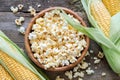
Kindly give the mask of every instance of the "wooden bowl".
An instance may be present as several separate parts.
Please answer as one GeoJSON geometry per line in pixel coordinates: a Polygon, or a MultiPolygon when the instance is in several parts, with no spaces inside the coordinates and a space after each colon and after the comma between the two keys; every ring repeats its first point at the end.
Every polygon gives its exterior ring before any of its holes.
{"type": "MultiPolygon", "coordinates": [[[[43,65],[38,62],[36,58],[34,58],[33,54],[30,47],[30,43],[28,37],[29,33],[31,32],[32,26],[35,22],[36,19],[44,15],[46,11],[47,12],[48,12],[54,9],[59,8],[57,7],[50,7],[52,8],[48,8],[46,9],[41,11],[33,18],[32,19],[27,28],[25,34],[25,45],[27,52],[28,55],[33,62],[38,66],[43,69],[45,69],[43,65]]],[[[70,69],[74,67],[81,62],[81,61],[85,56],[85,55],[87,52],[89,45],[89,39],[86,35],[85,38],[87,43],[87,47],[85,47],[85,48],[82,52],[81,56],[79,57],[77,61],[69,65],[61,67],[51,68],[46,69],[49,71],[65,71],[70,69]]],[[[79,17],[76,13],[69,9],[61,7],[58,7],[62,9],[67,13],[68,13],[72,15],[77,19],[80,21],[83,26],[87,26],[86,25],[80,16],[79,17]]]]}

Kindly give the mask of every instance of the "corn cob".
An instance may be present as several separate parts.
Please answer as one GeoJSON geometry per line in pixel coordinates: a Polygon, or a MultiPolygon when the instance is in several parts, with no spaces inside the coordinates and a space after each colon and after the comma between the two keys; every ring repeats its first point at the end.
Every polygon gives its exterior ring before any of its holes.
{"type": "Polygon", "coordinates": [[[110,12],[111,16],[112,16],[118,12],[120,12],[120,0],[102,0],[104,5],[105,5],[109,12],[110,12]]]}
{"type": "Polygon", "coordinates": [[[9,56],[5,53],[1,51],[0,52],[0,58],[4,63],[9,70],[12,74],[16,80],[40,80],[37,75],[36,75],[27,68],[25,67],[21,64],[9,56]]]}
{"type": "Polygon", "coordinates": [[[9,74],[4,68],[4,67],[0,65],[0,80],[14,80],[12,78],[9,74]]]}
{"type": "Polygon", "coordinates": [[[100,27],[106,36],[109,37],[110,25],[110,18],[111,18],[110,14],[106,8],[105,7],[101,0],[92,0],[90,7],[91,7],[91,12],[92,16],[93,16],[100,27]]]}

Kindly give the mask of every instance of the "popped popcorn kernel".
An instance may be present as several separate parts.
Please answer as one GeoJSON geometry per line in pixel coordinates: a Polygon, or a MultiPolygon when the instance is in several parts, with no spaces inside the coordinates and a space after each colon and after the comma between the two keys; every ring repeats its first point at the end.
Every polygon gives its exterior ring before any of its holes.
{"type": "Polygon", "coordinates": [[[25,19],[23,18],[25,17],[20,17],[19,19],[15,19],[15,24],[19,26],[23,25],[22,24],[22,21],[23,23],[25,19]]]}
{"type": "Polygon", "coordinates": [[[21,21],[19,19],[15,19],[15,24],[19,26],[22,25],[21,21]]]}
{"type": "Polygon", "coordinates": [[[28,10],[32,16],[35,16],[36,14],[36,10],[31,6],[30,5],[28,10]]]}
{"type": "Polygon", "coordinates": [[[60,78],[60,76],[57,76],[55,80],[66,80],[64,78],[60,78]]]}
{"type": "Polygon", "coordinates": [[[18,11],[18,7],[15,7],[11,6],[10,8],[13,13],[17,13],[18,11]]]}
{"type": "Polygon", "coordinates": [[[21,34],[25,34],[25,28],[24,27],[20,27],[18,30],[21,34]]]}
{"type": "Polygon", "coordinates": [[[106,73],[104,72],[103,71],[101,75],[103,76],[106,76],[106,73]]]}
{"type": "Polygon", "coordinates": [[[23,9],[24,5],[22,4],[18,4],[18,9],[21,10],[23,9]]]}
{"type": "Polygon", "coordinates": [[[103,58],[104,56],[104,54],[103,53],[99,51],[98,56],[97,54],[98,58],[103,58]]]}
{"type": "Polygon", "coordinates": [[[72,71],[66,71],[65,74],[68,78],[68,79],[72,80],[73,76],[73,75],[72,71]]]}
{"type": "Polygon", "coordinates": [[[94,72],[95,71],[90,68],[89,67],[86,71],[87,74],[90,75],[94,73],[94,72]]]}

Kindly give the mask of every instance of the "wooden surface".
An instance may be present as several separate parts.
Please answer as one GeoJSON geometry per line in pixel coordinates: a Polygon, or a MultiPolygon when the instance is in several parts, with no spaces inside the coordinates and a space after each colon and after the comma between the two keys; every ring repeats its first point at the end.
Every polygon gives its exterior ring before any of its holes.
{"type": "MultiPolygon", "coordinates": [[[[24,36],[20,34],[17,30],[19,27],[15,25],[14,21],[15,19],[20,17],[21,16],[25,17],[25,21],[22,26],[27,27],[27,26],[29,22],[32,17],[30,15],[27,11],[29,6],[33,6],[37,11],[38,12],[48,7],[55,6],[61,6],[66,7],[73,10],[77,11],[81,11],[77,13],[84,19],[87,24],[88,24],[88,22],[85,14],[82,7],[81,8],[80,10],[73,9],[75,8],[75,5],[71,4],[70,5],[70,0],[0,0],[0,30],[2,30],[11,40],[17,44],[19,44],[17,45],[25,50],[24,43],[24,36]],[[22,10],[16,14],[13,14],[10,10],[10,6],[16,6],[20,3],[24,5],[24,6],[23,10],[22,10]],[[39,4],[41,4],[41,7],[39,8],[36,6],[39,4]]],[[[93,64],[94,60],[90,58],[93,58],[95,56],[97,56],[99,50],[100,52],[101,50],[101,49],[95,42],[91,40],[90,42],[90,46],[89,50],[93,50],[95,52],[90,55],[90,56],[86,58],[86,61],[91,63],[90,67],[95,71],[95,73],[91,75],[89,75],[85,74],[84,80],[120,80],[120,77],[113,72],[107,63],[106,59],[104,57],[102,60],[99,64],[94,64],[94,62],[93,64]],[[104,72],[106,73],[106,76],[104,77],[101,76],[101,73],[104,72]],[[95,69],[96,65],[98,68],[99,69],[95,69]]],[[[61,75],[60,76],[65,78],[65,80],[69,80],[64,74],[64,72],[52,72],[44,71],[48,76],[50,79],[51,80],[55,80],[55,78],[57,75],[61,75]]],[[[78,79],[74,79],[72,80],[76,80],[78,79]]]]}

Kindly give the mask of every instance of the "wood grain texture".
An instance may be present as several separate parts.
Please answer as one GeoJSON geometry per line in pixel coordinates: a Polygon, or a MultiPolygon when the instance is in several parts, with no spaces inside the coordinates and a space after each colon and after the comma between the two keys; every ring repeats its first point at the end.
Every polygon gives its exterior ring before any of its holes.
{"type": "MultiPolygon", "coordinates": [[[[19,27],[15,25],[14,21],[15,19],[21,17],[19,16],[23,16],[25,17],[25,21],[22,26],[24,27],[28,27],[27,26],[31,19],[32,18],[29,13],[27,13],[28,6],[30,5],[34,6],[37,10],[38,11],[39,11],[48,7],[53,6],[61,6],[68,7],[69,9],[73,7],[74,7],[74,5],[70,5],[69,2],[69,0],[39,0],[11,0],[13,1],[9,0],[0,0],[0,30],[1,30],[14,42],[20,47],[25,50],[26,53],[26,51],[24,45],[24,36],[20,34],[17,30],[19,27]],[[11,12],[10,11],[10,6],[15,6],[21,3],[25,5],[24,9],[16,14],[14,14],[11,12]],[[37,5],[40,3],[42,6],[39,8],[37,8],[37,5]]],[[[90,67],[96,72],[92,75],[89,75],[85,74],[84,80],[120,80],[120,77],[113,72],[107,63],[106,59],[104,57],[102,60],[99,64],[94,64],[94,59],[91,59],[91,57],[97,56],[98,52],[102,50],[101,49],[95,42],[91,40],[89,50],[93,50],[94,53],[87,57],[86,60],[86,61],[91,63],[90,67]],[[101,73],[104,72],[106,73],[106,76],[104,77],[101,76],[101,73]],[[95,69],[95,66],[99,67],[97,68],[99,69],[95,69]]],[[[55,80],[55,78],[57,75],[61,75],[60,76],[65,78],[65,80],[69,80],[64,74],[64,72],[55,72],[43,71],[49,76],[50,80],[55,80]]],[[[85,13],[84,11],[82,12],[78,12],[79,15],[84,19],[88,26],[89,26],[89,24],[85,13]]],[[[72,80],[76,80],[78,79],[74,79],[72,80]]]]}

